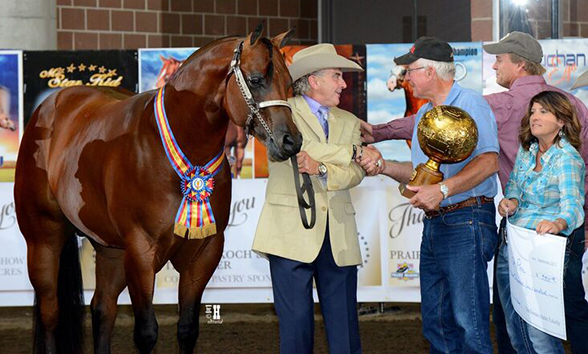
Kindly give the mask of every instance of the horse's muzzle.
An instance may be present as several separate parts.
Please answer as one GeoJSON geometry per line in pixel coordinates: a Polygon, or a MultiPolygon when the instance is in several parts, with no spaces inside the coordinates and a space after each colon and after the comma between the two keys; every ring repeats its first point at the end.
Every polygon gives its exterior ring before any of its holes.
{"type": "Polygon", "coordinates": [[[278,161],[282,161],[286,160],[292,156],[296,155],[300,151],[302,144],[302,136],[300,132],[292,133],[288,131],[280,132],[274,133],[274,140],[269,144],[268,149],[269,157],[273,160],[278,161]]]}

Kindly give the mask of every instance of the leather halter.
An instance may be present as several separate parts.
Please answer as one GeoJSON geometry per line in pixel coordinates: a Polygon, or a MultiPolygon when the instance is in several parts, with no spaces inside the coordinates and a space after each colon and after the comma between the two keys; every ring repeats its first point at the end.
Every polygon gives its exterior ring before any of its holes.
{"type": "Polygon", "coordinates": [[[290,104],[284,100],[270,100],[257,103],[254,98],[249,88],[240,68],[240,59],[243,48],[243,42],[242,40],[234,50],[233,57],[230,64],[230,68],[227,77],[227,81],[231,74],[235,73],[236,82],[249,109],[249,111],[245,125],[245,131],[248,137],[250,134],[250,128],[254,117],[256,117],[259,122],[265,130],[271,140],[274,140],[274,136],[269,126],[263,119],[260,113],[260,109],[261,109],[273,106],[284,106],[292,110],[290,104]]]}

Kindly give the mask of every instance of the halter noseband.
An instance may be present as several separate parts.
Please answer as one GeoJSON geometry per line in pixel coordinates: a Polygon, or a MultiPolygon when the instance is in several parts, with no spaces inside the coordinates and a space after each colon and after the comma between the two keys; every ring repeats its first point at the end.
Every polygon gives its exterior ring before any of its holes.
{"type": "Polygon", "coordinates": [[[290,105],[287,101],[281,100],[270,100],[257,103],[253,97],[240,68],[240,59],[243,47],[243,42],[242,40],[234,50],[233,57],[230,64],[230,68],[227,77],[227,81],[232,73],[235,73],[236,82],[249,109],[249,111],[245,125],[245,131],[248,137],[251,135],[250,132],[252,120],[256,116],[259,122],[265,130],[271,140],[275,140],[273,134],[270,128],[263,119],[260,113],[260,109],[261,109],[273,106],[284,106],[292,110],[290,105]]]}

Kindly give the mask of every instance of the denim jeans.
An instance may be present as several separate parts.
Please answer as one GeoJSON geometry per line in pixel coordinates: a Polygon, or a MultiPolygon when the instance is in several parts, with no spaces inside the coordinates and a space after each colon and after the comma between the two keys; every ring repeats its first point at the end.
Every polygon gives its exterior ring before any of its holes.
{"type": "Polygon", "coordinates": [[[568,237],[566,252],[566,265],[564,275],[564,300],[567,338],[570,342],[573,354],[584,354],[588,353],[588,303],[585,299],[585,294],[582,281],[582,258],[584,250],[584,238],[585,232],[583,224],[568,237]]]}
{"type": "MultiPolygon", "coordinates": [[[[585,295],[581,277],[582,261],[582,257],[584,250],[584,226],[581,226],[572,233],[567,239],[564,275],[564,300],[566,323],[566,330],[569,343],[570,342],[573,354],[583,354],[588,353],[588,303],[584,298],[585,295]]],[[[532,327],[531,331],[538,331],[533,327],[526,324],[514,310],[508,311],[504,302],[508,302],[511,308],[510,299],[510,288],[507,294],[500,293],[500,299],[505,312],[505,316],[510,317],[511,328],[509,328],[509,334],[511,337],[511,343],[520,342],[529,344],[532,340],[528,335],[527,327],[532,327]],[[511,336],[511,332],[516,333],[511,336]],[[512,336],[515,336],[513,341],[512,336]]],[[[496,261],[499,268],[502,265],[501,273],[507,272],[503,280],[503,275],[498,276],[498,269],[495,277],[498,282],[502,278],[502,286],[508,286],[508,259],[500,260],[500,256],[496,261]]],[[[534,353],[539,351],[526,348],[522,352],[520,348],[518,353],[534,353]]],[[[504,227],[504,219],[501,225],[501,232],[504,227]]],[[[504,245],[501,245],[500,252],[502,251],[504,245]]],[[[506,257],[509,256],[505,247],[506,257]]],[[[500,292],[501,287],[497,288],[500,292]]]]}
{"type": "Polygon", "coordinates": [[[487,274],[487,263],[492,259],[498,238],[495,222],[495,205],[490,203],[483,204],[479,203],[475,206],[458,209],[431,219],[425,219],[421,247],[420,271],[421,281],[421,306],[424,336],[431,344],[431,353],[493,353],[489,330],[489,284],[487,274]]]}

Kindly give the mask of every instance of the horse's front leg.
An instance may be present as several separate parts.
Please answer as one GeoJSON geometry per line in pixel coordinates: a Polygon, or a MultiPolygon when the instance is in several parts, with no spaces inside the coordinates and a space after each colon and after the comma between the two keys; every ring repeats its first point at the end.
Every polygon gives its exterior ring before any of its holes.
{"type": "Polygon", "coordinates": [[[178,323],[177,333],[180,353],[193,353],[198,336],[199,326],[199,313],[202,295],[206,285],[214,272],[221,258],[224,244],[224,234],[220,233],[202,240],[191,240],[185,243],[175,255],[172,259],[173,265],[180,274],[179,289],[179,295],[180,317],[178,323]]]}
{"type": "Polygon", "coordinates": [[[94,352],[98,354],[110,353],[110,343],[117,312],[117,301],[118,297],[126,285],[126,281],[124,265],[125,255],[124,250],[104,247],[94,242],[93,245],[96,251],[96,289],[91,303],[93,335],[94,343],[94,352]]]}
{"type": "Polygon", "coordinates": [[[143,354],[152,353],[157,341],[158,333],[158,325],[156,319],[152,302],[153,298],[155,275],[155,269],[159,269],[156,261],[161,255],[157,254],[157,246],[145,236],[137,236],[133,235],[131,238],[133,242],[128,242],[126,250],[125,261],[125,267],[127,283],[134,313],[135,326],[134,327],[134,341],[139,353],[143,354]]]}

